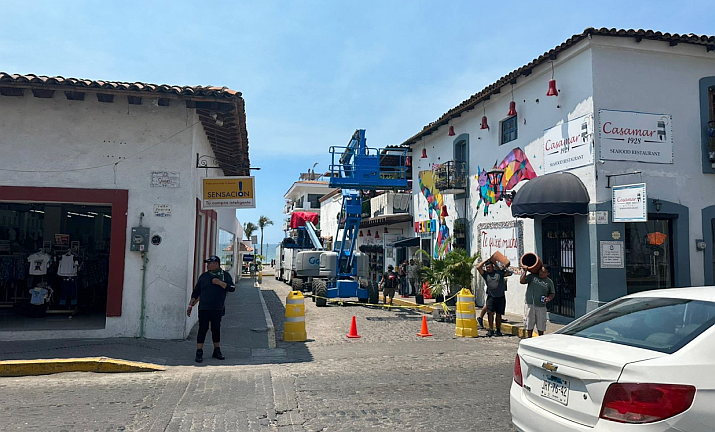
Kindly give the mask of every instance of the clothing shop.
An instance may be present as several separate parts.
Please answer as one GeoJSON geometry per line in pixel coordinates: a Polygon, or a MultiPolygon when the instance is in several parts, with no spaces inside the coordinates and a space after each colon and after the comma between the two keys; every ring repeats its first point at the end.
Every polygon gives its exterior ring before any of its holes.
{"type": "Polygon", "coordinates": [[[249,165],[244,106],[240,93],[224,88],[162,86],[27,75],[0,74],[0,114],[5,120],[0,132],[0,148],[13,150],[0,161],[0,340],[135,337],[151,339],[184,339],[198,320],[184,313],[196,280],[205,270],[204,259],[212,255],[222,255],[224,268],[235,274],[234,240],[242,235],[235,208],[211,208],[202,201],[204,178],[249,175],[249,165]]]}
{"type": "Polygon", "coordinates": [[[61,203],[42,203],[0,202],[0,330],[55,328],[103,328],[105,324],[111,242],[112,209],[108,206],[61,203]]]}

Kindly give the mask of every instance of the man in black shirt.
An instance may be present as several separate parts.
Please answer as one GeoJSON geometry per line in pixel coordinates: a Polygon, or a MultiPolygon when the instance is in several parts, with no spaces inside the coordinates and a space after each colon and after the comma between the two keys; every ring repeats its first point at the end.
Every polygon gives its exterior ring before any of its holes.
{"type": "Polygon", "coordinates": [[[187,310],[187,316],[191,316],[193,306],[199,302],[199,328],[197,338],[197,348],[195,361],[199,363],[203,361],[203,345],[210,325],[214,348],[212,357],[222,360],[226,359],[220,351],[220,327],[222,317],[225,313],[225,301],[226,293],[236,291],[231,275],[220,268],[220,259],[216,256],[210,256],[206,261],[208,271],[200,276],[192,293],[190,303],[187,310]]]}

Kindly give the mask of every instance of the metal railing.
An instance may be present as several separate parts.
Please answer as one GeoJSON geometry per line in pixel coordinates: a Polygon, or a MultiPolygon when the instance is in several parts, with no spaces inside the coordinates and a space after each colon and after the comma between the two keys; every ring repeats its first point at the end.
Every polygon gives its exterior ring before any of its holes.
{"type": "Polygon", "coordinates": [[[436,187],[441,193],[462,193],[459,191],[465,191],[467,187],[467,175],[466,161],[452,161],[444,162],[435,169],[436,187]]]}

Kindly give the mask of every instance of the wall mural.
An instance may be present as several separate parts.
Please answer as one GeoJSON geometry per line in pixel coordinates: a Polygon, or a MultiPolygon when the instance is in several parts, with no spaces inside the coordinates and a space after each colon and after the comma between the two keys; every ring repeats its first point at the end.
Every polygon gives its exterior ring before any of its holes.
{"type": "MultiPolygon", "coordinates": [[[[523,180],[530,180],[537,176],[530,163],[527,157],[521,149],[517,147],[512,150],[502,161],[496,168],[503,170],[503,174],[489,177],[487,174],[488,170],[478,167],[476,179],[478,183],[477,191],[480,197],[477,206],[477,210],[484,202],[484,215],[488,214],[489,206],[501,200],[505,191],[512,190],[516,184],[523,180]]],[[[510,206],[511,202],[507,200],[507,205],[510,206]]]]}
{"type": "Polygon", "coordinates": [[[434,248],[433,257],[436,258],[443,256],[450,250],[450,245],[448,240],[450,236],[449,229],[441,215],[441,209],[444,204],[442,195],[436,187],[435,182],[435,176],[432,170],[419,171],[419,186],[422,193],[428,202],[429,218],[432,219],[434,211],[439,222],[439,226],[437,238],[437,247],[434,248]]]}

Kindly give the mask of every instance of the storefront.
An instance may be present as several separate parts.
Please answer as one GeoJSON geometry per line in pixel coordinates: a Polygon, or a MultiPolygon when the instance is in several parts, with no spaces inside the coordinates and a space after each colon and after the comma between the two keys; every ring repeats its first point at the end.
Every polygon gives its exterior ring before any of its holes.
{"type": "Polygon", "coordinates": [[[127,208],[127,195],[125,191],[75,190],[55,188],[48,189],[0,187],[0,331],[54,329],[103,329],[107,316],[118,316],[121,312],[121,303],[115,300],[121,297],[122,285],[110,276],[123,270],[123,231],[126,227],[126,217],[122,217],[127,208]],[[118,248],[112,246],[117,236],[122,236],[118,248]]]}

